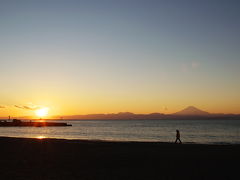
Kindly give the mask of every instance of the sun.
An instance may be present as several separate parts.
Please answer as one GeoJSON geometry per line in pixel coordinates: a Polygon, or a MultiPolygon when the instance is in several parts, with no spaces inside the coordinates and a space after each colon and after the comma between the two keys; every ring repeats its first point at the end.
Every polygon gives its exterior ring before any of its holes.
{"type": "Polygon", "coordinates": [[[45,108],[47,107],[43,108],[42,108],[35,111],[35,114],[39,117],[44,117],[48,115],[48,112],[49,108],[45,108]]]}

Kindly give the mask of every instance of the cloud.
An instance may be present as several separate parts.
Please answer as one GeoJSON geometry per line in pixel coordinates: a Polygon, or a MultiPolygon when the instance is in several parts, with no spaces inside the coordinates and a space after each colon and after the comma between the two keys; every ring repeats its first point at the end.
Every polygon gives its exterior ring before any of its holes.
{"type": "Polygon", "coordinates": [[[21,106],[17,105],[14,105],[14,107],[27,110],[37,110],[41,108],[41,106],[31,104],[29,105],[25,105],[21,106]]]}
{"type": "Polygon", "coordinates": [[[199,68],[200,67],[200,63],[196,61],[193,61],[189,63],[185,63],[181,64],[181,71],[187,73],[185,72],[189,72],[199,68]]]}
{"type": "Polygon", "coordinates": [[[0,108],[6,108],[6,106],[0,105],[0,108]]]}
{"type": "Polygon", "coordinates": [[[195,69],[199,67],[201,65],[197,62],[193,61],[191,64],[192,69],[195,69]]]}

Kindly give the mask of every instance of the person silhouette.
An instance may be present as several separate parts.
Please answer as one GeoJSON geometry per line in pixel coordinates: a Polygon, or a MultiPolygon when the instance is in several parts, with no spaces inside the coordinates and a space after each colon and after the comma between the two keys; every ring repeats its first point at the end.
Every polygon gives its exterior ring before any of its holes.
{"type": "Polygon", "coordinates": [[[178,140],[181,145],[182,143],[180,139],[180,131],[178,130],[176,130],[176,138],[175,142],[176,144],[178,140]]]}

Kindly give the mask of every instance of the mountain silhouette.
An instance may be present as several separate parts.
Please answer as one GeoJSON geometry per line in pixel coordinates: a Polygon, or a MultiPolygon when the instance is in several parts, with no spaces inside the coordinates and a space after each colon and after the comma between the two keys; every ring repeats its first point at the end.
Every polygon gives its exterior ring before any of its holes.
{"type": "MultiPolygon", "coordinates": [[[[171,114],[166,114],[155,112],[156,113],[144,114],[137,114],[129,112],[110,113],[106,114],[92,114],[78,115],[52,116],[51,119],[59,119],[59,117],[61,117],[60,119],[64,119],[68,120],[72,119],[81,120],[154,120],[175,119],[199,119],[200,116],[202,120],[203,119],[210,119],[208,118],[215,119],[220,119],[218,118],[225,119],[233,119],[240,120],[240,114],[229,114],[211,113],[204,111],[201,110],[193,106],[188,106],[188,107],[178,112],[171,114]]],[[[21,119],[33,119],[29,116],[22,116],[21,119]]],[[[8,117],[0,117],[0,119],[8,120],[8,117]]]]}
{"type": "Polygon", "coordinates": [[[188,107],[178,112],[174,113],[174,115],[182,115],[187,116],[185,115],[196,116],[200,116],[209,115],[209,113],[205,111],[203,111],[193,106],[188,106],[188,107]]]}

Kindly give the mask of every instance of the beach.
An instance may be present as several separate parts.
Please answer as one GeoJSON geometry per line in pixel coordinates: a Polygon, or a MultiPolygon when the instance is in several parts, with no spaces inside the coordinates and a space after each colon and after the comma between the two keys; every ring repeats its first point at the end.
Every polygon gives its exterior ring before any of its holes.
{"type": "Polygon", "coordinates": [[[0,152],[1,156],[0,161],[0,177],[5,180],[9,179],[14,180],[57,180],[66,179],[70,180],[81,179],[93,180],[122,179],[207,179],[239,179],[238,169],[240,157],[240,145],[218,145],[196,144],[179,144],[155,142],[123,142],[76,140],[52,139],[11,138],[7,137],[0,137],[0,152]]]}

